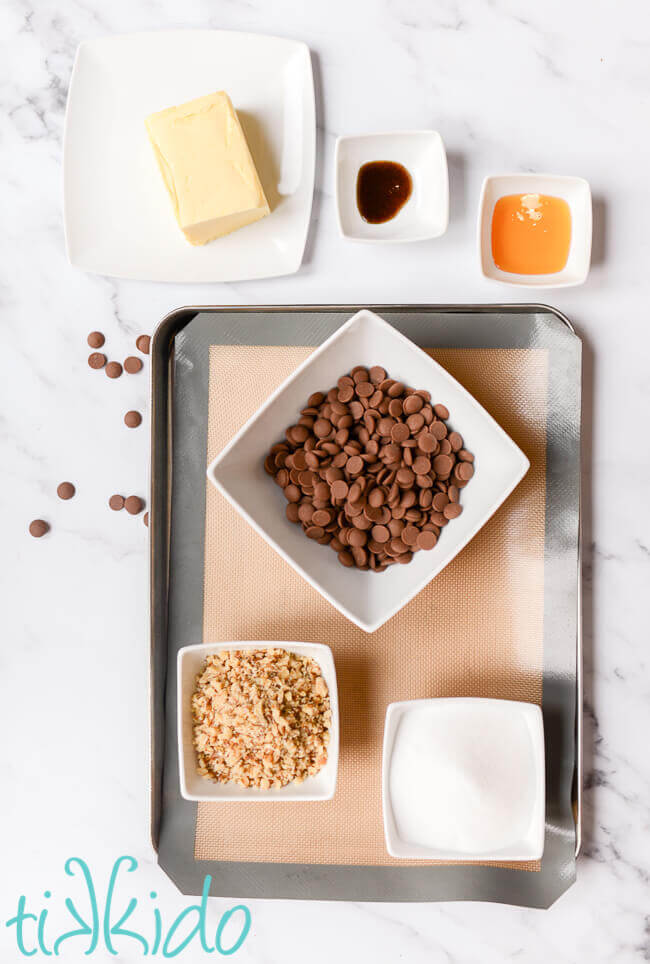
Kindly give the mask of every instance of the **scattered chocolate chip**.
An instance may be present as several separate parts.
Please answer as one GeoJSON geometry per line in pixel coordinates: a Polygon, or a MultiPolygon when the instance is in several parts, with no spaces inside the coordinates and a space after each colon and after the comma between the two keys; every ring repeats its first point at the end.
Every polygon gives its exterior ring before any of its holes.
{"type": "Polygon", "coordinates": [[[115,379],[121,376],[123,371],[122,366],[119,362],[111,361],[106,365],[106,373],[109,378],[115,379]]]}
{"type": "Polygon", "coordinates": [[[100,348],[105,344],[105,338],[102,332],[96,331],[92,331],[87,337],[87,342],[90,347],[94,349],[100,348]]]}
{"type": "Polygon", "coordinates": [[[135,515],[139,514],[142,510],[144,506],[143,501],[137,496],[128,496],[124,502],[124,505],[128,513],[135,515]]]}
{"type": "Polygon", "coordinates": [[[88,365],[93,369],[99,369],[103,368],[106,364],[106,356],[99,352],[94,352],[89,355],[88,360],[88,365]]]}
{"type": "Polygon", "coordinates": [[[72,498],[75,494],[76,490],[74,485],[70,482],[61,482],[57,488],[57,493],[59,497],[63,500],[68,500],[72,498]]]}
{"type": "Polygon", "coordinates": [[[138,373],[142,369],[143,365],[142,361],[135,356],[130,356],[125,359],[124,363],[124,367],[127,373],[132,374],[138,373]]]}
{"type": "Polygon", "coordinates": [[[49,531],[50,527],[46,521],[40,519],[36,519],[31,522],[29,526],[29,532],[33,537],[38,538],[42,537],[49,531]]]}
{"type": "Polygon", "coordinates": [[[144,354],[149,354],[150,350],[150,343],[151,339],[149,335],[139,335],[136,340],[136,346],[138,350],[144,354]]]}
{"type": "Polygon", "coordinates": [[[132,410],[126,413],[124,417],[124,421],[126,426],[130,428],[134,428],[139,426],[142,421],[142,416],[138,411],[132,410]]]}
{"type": "Polygon", "coordinates": [[[123,509],[125,504],[124,496],[117,494],[113,494],[109,499],[109,506],[112,510],[117,511],[123,509]]]}
{"type": "Polygon", "coordinates": [[[149,523],[149,513],[145,512],[143,517],[143,521],[144,525],[148,527],[149,523]]]}

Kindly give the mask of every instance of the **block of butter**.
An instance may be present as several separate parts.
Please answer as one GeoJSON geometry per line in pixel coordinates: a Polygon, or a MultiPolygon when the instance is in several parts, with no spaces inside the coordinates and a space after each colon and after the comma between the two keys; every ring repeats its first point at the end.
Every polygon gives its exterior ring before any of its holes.
{"type": "Polygon", "coordinates": [[[237,115],[226,92],[217,92],[153,114],[146,118],[145,123],[164,182],[172,202],[178,223],[188,241],[194,245],[201,245],[245,226],[266,216],[270,210],[237,115]]]}

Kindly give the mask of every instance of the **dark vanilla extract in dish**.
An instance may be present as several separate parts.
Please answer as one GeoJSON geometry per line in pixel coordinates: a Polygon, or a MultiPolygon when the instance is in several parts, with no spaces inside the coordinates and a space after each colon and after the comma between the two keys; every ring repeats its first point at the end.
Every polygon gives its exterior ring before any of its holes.
{"type": "Polygon", "coordinates": [[[360,167],[357,178],[357,205],[362,218],[367,222],[374,224],[384,223],[394,218],[408,200],[412,192],[412,179],[408,170],[401,164],[391,161],[380,160],[366,163],[360,167]]]}

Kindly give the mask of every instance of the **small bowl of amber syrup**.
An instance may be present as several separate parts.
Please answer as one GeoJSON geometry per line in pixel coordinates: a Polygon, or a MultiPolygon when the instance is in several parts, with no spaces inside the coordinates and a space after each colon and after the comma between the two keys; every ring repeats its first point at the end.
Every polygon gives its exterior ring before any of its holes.
{"type": "Polygon", "coordinates": [[[406,131],[402,132],[341,137],[337,140],[335,154],[337,215],[340,231],[345,238],[367,242],[397,242],[425,240],[438,237],[447,230],[449,215],[449,192],[446,153],[440,133],[433,131],[406,131]]]}
{"type": "Polygon", "coordinates": [[[576,177],[528,173],[487,177],[483,184],[479,209],[478,230],[479,259],[483,276],[509,285],[531,287],[565,287],[581,284],[586,280],[590,266],[592,235],[592,205],[589,185],[586,180],[576,177]]]}

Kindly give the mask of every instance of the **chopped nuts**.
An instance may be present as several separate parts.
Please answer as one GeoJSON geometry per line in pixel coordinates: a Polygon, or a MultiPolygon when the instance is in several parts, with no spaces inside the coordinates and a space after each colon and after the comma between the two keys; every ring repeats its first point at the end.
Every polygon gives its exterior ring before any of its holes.
{"type": "Polygon", "coordinates": [[[245,787],[278,788],[293,782],[302,783],[306,777],[315,775],[326,763],[331,717],[329,693],[319,667],[314,660],[277,648],[253,650],[228,650],[207,657],[205,669],[197,678],[196,690],[192,699],[194,744],[197,751],[199,774],[219,782],[235,782],[245,787]]]}

